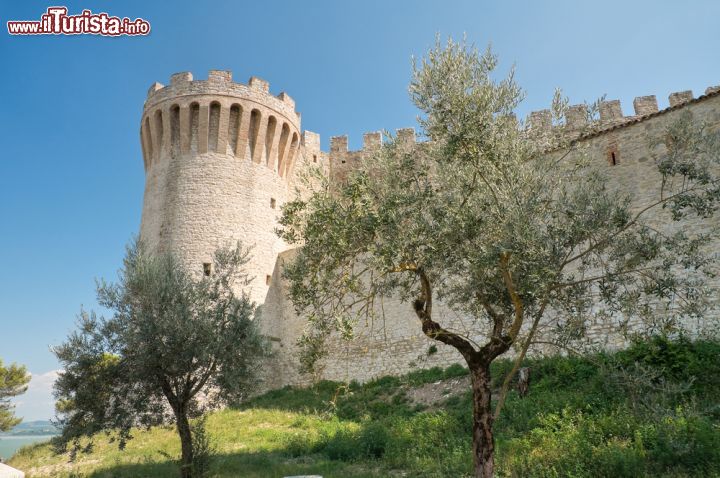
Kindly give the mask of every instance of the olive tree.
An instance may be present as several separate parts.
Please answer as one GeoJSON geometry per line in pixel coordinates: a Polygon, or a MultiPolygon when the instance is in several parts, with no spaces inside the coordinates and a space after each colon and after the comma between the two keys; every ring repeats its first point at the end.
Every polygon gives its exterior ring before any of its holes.
{"type": "Polygon", "coordinates": [[[0,431],[8,431],[20,422],[20,418],[15,417],[12,403],[10,401],[11,398],[22,394],[27,390],[27,385],[31,378],[25,367],[13,363],[6,367],[0,358],[0,431]]]}
{"type": "MultiPolygon", "coordinates": [[[[409,93],[421,113],[419,120],[427,141],[414,146],[392,139],[340,184],[325,181],[307,198],[286,203],[277,233],[288,242],[301,246],[284,271],[297,312],[307,317],[309,327],[300,341],[303,359],[308,367],[328,353],[323,343],[331,333],[350,338],[359,319],[381,313],[374,301],[383,296],[401,297],[418,319],[418,326],[427,337],[457,349],[470,370],[473,398],[472,432],[475,476],[488,478],[494,474],[493,419],[499,412],[512,375],[541,330],[544,340],[559,344],[581,335],[591,322],[652,324],[665,330],[681,327],[686,318],[705,314],[707,288],[703,279],[714,266],[703,250],[708,234],[686,234],[682,228],[658,229],[648,217],[665,214],[669,221],[713,215],[720,191],[717,174],[719,143],[717,135],[685,118],[673,125],[653,148],[658,179],[657,197],[642,206],[614,185],[600,165],[608,167],[605,158],[593,158],[568,136],[540,131],[518,122],[513,115],[523,96],[511,73],[503,79],[495,80],[497,59],[489,50],[481,54],[467,44],[449,41],[446,45],[436,44],[414,68],[409,93]],[[505,379],[495,413],[491,407],[490,363],[515,347],[517,364],[505,379]],[[450,326],[435,312],[438,299],[465,316],[465,328],[450,326]]],[[[556,122],[567,105],[558,94],[552,108],[556,122]]],[[[598,106],[590,106],[587,115],[593,115],[598,106]]]]}
{"type": "Polygon", "coordinates": [[[61,345],[53,350],[64,368],[55,385],[62,444],[72,442],[78,450],[82,439],[100,431],[117,432],[119,445],[124,448],[133,427],[154,425],[174,420],[181,443],[181,477],[193,477],[194,452],[190,419],[219,403],[235,402],[246,396],[257,382],[258,365],[268,349],[266,341],[258,332],[254,305],[245,294],[237,295],[236,290],[249,280],[242,270],[249,253],[240,247],[220,250],[215,254],[211,276],[197,277],[188,271],[170,254],[150,256],[138,242],[128,248],[118,283],[100,282],[97,289],[98,303],[113,312],[110,318],[101,318],[93,313],[81,312],[77,330],[61,345]]]}

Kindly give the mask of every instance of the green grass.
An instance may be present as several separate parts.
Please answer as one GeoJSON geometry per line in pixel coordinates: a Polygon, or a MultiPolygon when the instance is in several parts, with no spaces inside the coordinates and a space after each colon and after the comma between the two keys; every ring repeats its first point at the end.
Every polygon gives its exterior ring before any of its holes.
{"type": "MultiPolygon", "coordinates": [[[[667,477],[720,476],[720,342],[670,341],[658,338],[613,355],[599,355],[587,358],[556,357],[526,361],[532,370],[531,393],[524,400],[512,391],[496,427],[498,476],[518,477],[667,477]]],[[[261,395],[240,407],[210,414],[207,427],[217,452],[212,465],[212,477],[279,477],[287,475],[318,474],[326,478],[385,476],[431,477],[466,477],[471,471],[470,415],[471,403],[469,393],[451,396],[428,408],[411,403],[408,392],[414,387],[468,374],[462,367],[423,370],[401,377],[385,377],[366,384],[322,382],[305,389],[288,387],[261,395]]],[[[123,452],[105,436],[96,437],[92,453],[80,455],[74,463],[68,463],[68,455],[54,455],[48,444],[23,448],[9,463],[36,476],[71,477],[177,477],[178,440],[172,427],[138,431],[123,452]]],[[[494,365],[495,378],[512,365],[505,360],[494,365]]],[[[439,384],[439,397],[446,386],[439,384]]]]}

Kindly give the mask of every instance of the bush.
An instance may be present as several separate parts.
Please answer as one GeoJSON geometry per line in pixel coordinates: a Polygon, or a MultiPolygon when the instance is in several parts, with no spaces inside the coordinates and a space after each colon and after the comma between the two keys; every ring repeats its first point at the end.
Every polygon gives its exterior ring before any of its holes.
{"type": "Polygon", "coordinates": [[[704,393],[709,388],[720,389],[720,342],[715,342],[703,340],[692,341],[682,336],[673,340],[665,336],[656,336],[646,341],[635,341],[628,349],[618,352],[615,356],[620,365],[627,368],[637,363],[657,370],[662,377],[668,380],[690,382],[694,391],[704,393]]]}
{"type": "Polygon", "coordinates": [[[414,476],[460,476],[470,472],[471,456],[469,452],[471,443],[471,436],[467,427],[467,420],[460,420],[444,411],[439,412],[421,413],[409,418],[396,418],[389,423],[389,437],[384,458],[385,462],[396,468],[414,470],[414,476]]]}
{"type": "Polygon", "coordinates": [[[333,434],[325,434],[316,450],[323,453],[332,460],[351,461],[366,459],[377,459],[383,457],[389,440],[388,423],[384,422],[369,422],[358,428],[344,428],[336,430],[333,434]]]}
{"type": "Polygon", "coordinates": [[[565,410],[559,414],[549,414],[541,417],[540,425],[525,437],[511,440],[502,451],[502,468],[505,473],[514,477],[553,477],[558,476],[589,477],[611,476],[626,477],[644,474],[643,450],[636,447],[632,439],[631,418],[623,414],[601,417],[592,417],[580,412],[565,410]]]}
{"type": "Polygon", "coordinates": [[[354,461],[363,457],[357,446],[358,436],[357,432],[346,430],[340,430],[326,439],[323,447],[319,450],[332,460],[349,461],[354,461]]]}
{"type": "Polygon", "coordinates": [[[690,416],[681,409],[670,413],[658,423],[644,423],[624,409],[609,414],[593,415],[581,412],[566,410],[559,414],[544,415],[541,419],[541,424],[526,437],[510,440],[502,453],[503,472],[510,476],[525,477],[546,477],[557,476],[590,477],[610,476],[615,477],[658,476],[675,473],[689,473],[693,476],[707,476],[720,470],[720,434],[715,426],[706,418],[699,416],[690,416]]]}
{"type": "Polygon", "coordinates": [[[707,418],[680,408],[673,413],[670,413],[658,423],[644,425],[638,429],[638,438],[642,440],[644,446],[648,451],[650,468],[657,472],[662,472],[667,470],[692,471],[698,476],[707,475],[720,469],[720,429],[707,418]]]}
{"type": "Polygon", "coordinates": [[[212,444],[206,429],[207,415],[203,416],[195,420],[191,427],[192,439],[192,445],[194,454],[192,463],[193,475],[199,478],[209,476],[211,460],[216,451],[216,447],[212,444]]]}
{"type": "Polygon", "coordinates": [[[387,423],[383,422],[371,422],[361,429],[358,439],[358,447],[362,455],[369,458],[381,458],[385,454],[390,438],[387,423]]]}

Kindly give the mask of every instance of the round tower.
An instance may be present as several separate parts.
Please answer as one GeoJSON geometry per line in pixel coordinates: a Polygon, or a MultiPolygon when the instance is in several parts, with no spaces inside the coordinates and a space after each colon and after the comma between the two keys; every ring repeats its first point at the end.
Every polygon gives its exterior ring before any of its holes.
{"type": "Polygon", "coordinates": [[[231,73],[226,71],[211,71],[207,80],[194,81],[191,73],[177,73],[171,77],[170,85],[152,84],[144,106],[140,129],[146,178],[140,237],[153,252],[173,252],[191,270],[207,274],[211,273],[212,254],[217,248],[241,241],[254,247],[247,271],[254,278],[248,291],[252,299],[259,303],[264,301],[278,254],[288,248],[274,233],[280,206],[293,192],[289,183],[300,149],[300,115],[294,110],[294,102],[287,94],[271,95],[267,81],[252,77],[247,85],[232,82],[231,73]]]}

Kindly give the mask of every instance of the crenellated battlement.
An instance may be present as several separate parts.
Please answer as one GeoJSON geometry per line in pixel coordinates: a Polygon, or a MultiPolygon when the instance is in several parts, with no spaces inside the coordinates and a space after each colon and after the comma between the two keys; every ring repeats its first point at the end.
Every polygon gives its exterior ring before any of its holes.
{"type": "Polygon", "coordinates": [[[564,122],[560,124],[553,124],[551,112],[549,109],[531,112],[527,117],[526,124],[532,129],[543,131],[560,128],[563,132],[588,134],[588,127],[591,135],[601,134],[603,131],[627,124],[635,123],[649,117],[669,111],[720,92],[720,86],[713,86],[706,89],[704,94],[695,99],[691,90],[670,93],[669,98],[669,107],[659,111],[657,97],[653,95],[636,97],[633,102],[634,115],[624,116],[620,100],[610,100],[602,101],[599,106],[599,118],[591,122],[588,121],[587,109],[585,105],[573,105],[568,107],[565,115],[564,122]]]}
{"type": "Polygon", "coordinates": [[[181,72],[171,75],[169,86],[156,82],[149,87],[144,109],[150,108],[156,104],[170,98],[175,98],[190,95],[226,95],[234,97],[243,97],[257,102],[274,109],[291,119],[297,117],[299,122],[300,113],[295,110],[295,102],[286,92],[282,92],[275,96],[270,93],[270,83],[256,76],[251,77],[246,84],[232,82],[232,71],[220,70],[209,70],[208,80],[195,80],[191,72],[181,72]]]}
{"type": "MultiPolygon", "coordinates": [[[[624,116],[620,100],[607,100],[599,103],[599,118],[589,118],[587,105],[581,104],[567,107],[563,121],[555,125],[550,109],[531,112],[528,116],[525,124],[530,130],[553,131],[579,139],[600,135],[616,128],[636,123],[701,100],[711,96],[720,95],[720,85],[706,88],[704,95],[695,98],[691,90],[670,93],[669,98],[669,107],[659,111],[657,97],[653,95],[636,97],[633,102],[634,115],[624,116]]],[[[360,168],[364,157],[381,147],[383,143],[382,132],[374,131],[363,134],[362,149],[349,151],[347,135],[331,137],[329,155],[332,180],[342,180],[350,170],[360,168]]],[[[417,141],[414,128],[404,128],[396,130],[396,141],[402,144],[412,144],[417,141]]]]}
{"type": "Polygon", "coordinates": [[[151,85],[145,102],[141,126],[141,137],[146,169],[163,158],[191,154],[219,153],[263,164],[275,171],[282,177],[288,176],[294,165],[300,144],[300,114],[296,112],[294,100],[285,92],[273,97],[268,82],[257,77],[251,77],[247,84],[233,83],[231,71],[210,70],[207,80],[194,80],[191,72],[182,72],[171,75],[169,85],[165,86],[156,82],[151,85]]]}
{"type": "MultiPolygon", "coordinates": [[[[342,181],[352,169],[362,168],[362,160],[382,147],[383,141],[383,134],[379,131],[368,132],[363,134],[363,144],[362,149],[355,151],[349,151],[347,135],[330,137],[330,145],[329,160],[331,181],[342,181]]],[[[409,146],[415,144],[417,140],[414,128],[402,128],[396,130],[396,143],[402,146],[409,146]]]]}
{"type": "MultiPolygon", "coordinates": [[[[599,119],[589,121],[586,105],[582,104],[568,106],[564,120],[561,124],[553,124],[551,110],[547,109],[531,112],[526,119],[526,125],[532,129],[547,130],[559,128],[564,132],[587,132],[589,126],[591,134],[600,134],[605,130],[643,120],[656,114],[660,114],[708,97],[720,94],[720,85],[706,88],[704,95],[695,98],[691,90],[670,93],[669,98],[669,107],[659,111],[656,95],[636,97],[633,102],[634,115],[624,116],[620,100],[607,100],[599,103],[599,119]]],[[[341,161],[348,158],[358,159],[362,154],[378,149],[382,144],[382,132],[375,131],[363,133],[363,148],[352,152],[348,148],[348,135],[335,136],[330,138],[330,156],[341,161]]],[[[397,141],[411,143],[416,141],[414,128],[396,129],[397,141]]]]}
{"type": "MultiPolygon", "coordinates": [[[[368,132],[363,134],[363,145],[362,149],[355,151],[349,151],[348,144],[348,135],[334,136],[330,138],[330,154],[333,155],[368,153],[376,150],[382,146],[383,142],[382,132],[378,131],[368,132]]],[[[417,142],[416,136],[414,128],[401,128],[396,130],[396,141],[405,144],[412,144],[417,142]]]]}

